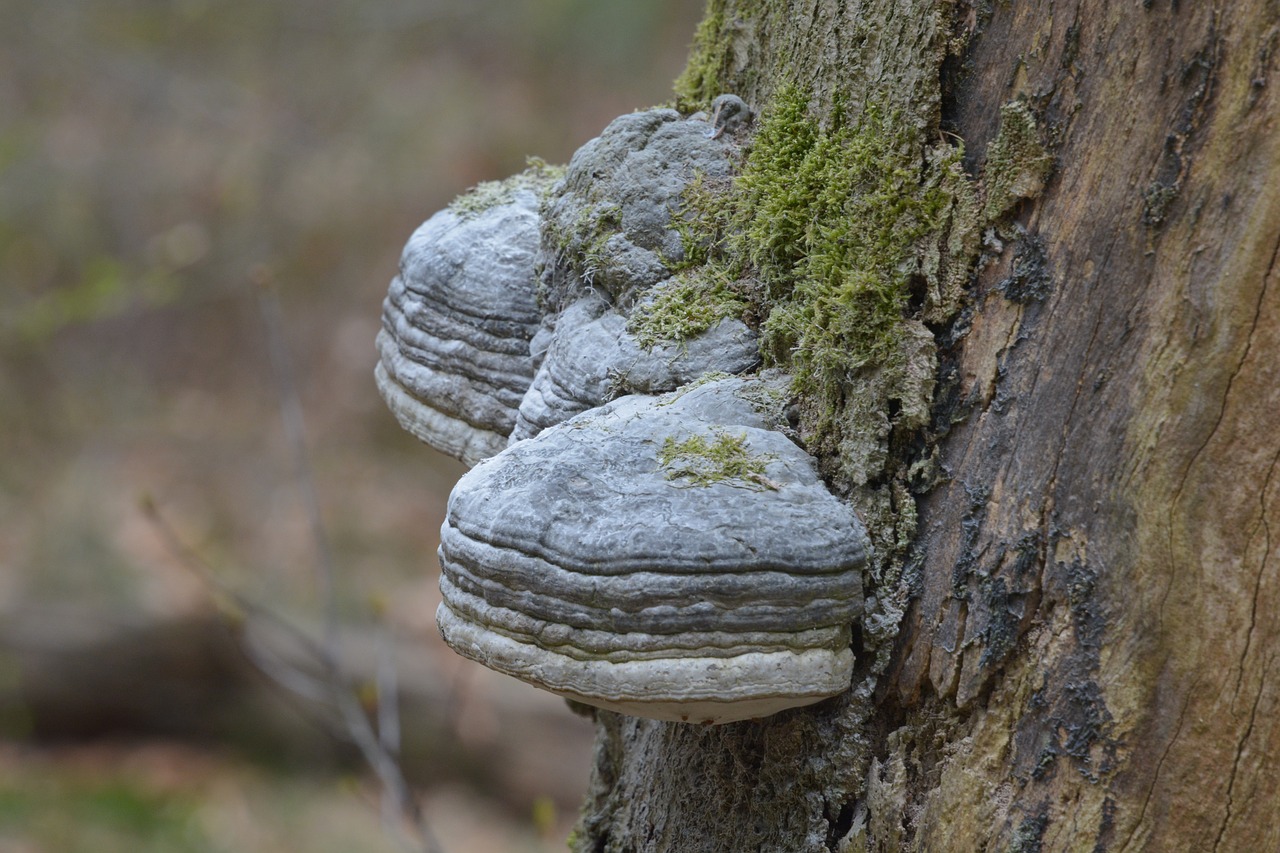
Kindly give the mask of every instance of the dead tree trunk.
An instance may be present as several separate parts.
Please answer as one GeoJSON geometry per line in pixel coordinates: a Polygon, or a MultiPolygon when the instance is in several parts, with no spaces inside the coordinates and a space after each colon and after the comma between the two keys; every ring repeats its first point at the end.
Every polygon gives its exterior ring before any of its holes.
{"type": "MultiPolygon", "coordinates": [[[[892,626],[863,631],[860,668],[849,696],[761,721],[708,728],[643,721],[600,712],[594,785],[573,843],[577,851],[1119,850],[1280,850],[1280,545],[1269,536],[1280,522],[1280,76],[1280,2],[1198,3],[1175,0],[1034,0],[1024,3],[915,0],[711,0],[681,92],[690,101],[734,91],[764,113],[786,85],[805,91],[816,123],[874,102],[915,135],[915,156],[942,140],[963,140],[965,168],[975,183],[971,217],[956,212],[939,263],[919,274],[935,287],[948,275],[966,284],[960,312],[919,317],[933,335],[937,369],[929,426],[899,430],[899,412],[884,411],[883,466],[843,477],[843,491],[894,516],[911,541],[871,583],[892,626]]],[[[848,443],[813,445],[838,483],[848,443]]],[[[848,411],[864,384],[850,373],[839,405],[848,411]]]]}

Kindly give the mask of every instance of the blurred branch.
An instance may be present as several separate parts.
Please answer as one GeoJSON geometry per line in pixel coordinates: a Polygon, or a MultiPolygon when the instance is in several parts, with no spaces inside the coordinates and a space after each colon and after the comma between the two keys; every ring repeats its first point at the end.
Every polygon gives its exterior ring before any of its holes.
{"type": "Polygon", "coordinates": [[[319,641],[275,612],[227,585],[199,555],[185,545],[151,498],[143,499],[142,510],[180,564],[192,572],[229,613],[230,620],[240,628],[241,643],[249,659],[273,683],[334,712],[346,734],[383,785],[383,823],[402,844],[425,853],[445,853],[427,824],[399,763],[400,732],[398,686],[388,632],[379,631],[377,668],[375,683],[376,725],[348,681],[342,667],[337,609],[336,564],[325,528],[307,450],[303,409],[284,333],[282,314],[267,271],[259,270],[254,274],[287,442],[289,446],[317,558],[316,571],[324,611],[322,635],[319,641]],[[297,643],[305,656],[319,669],[319,678],[288,663],[263,643],[253,641],[243,627],[253,619],[274,627],[297,643]],[[405,837],[396,813],[416,829],[419,844],[405,837]]]}
{"type": "MultiPolygon", "coordinates": [[[[422,843],[411,846],[426,853],[444,853],[444,849],[426,824],[420,808],[406,780],[394,751],[388,749],[348,682],[337,657],[327,647],[274,611],[256,602],[223,582],[209,565],[182,541],[152,499],[144,498],[141,502],[142,510],[168,549],[182,566],[192,573],[221,605],[228,622],[238,628],[247,656],[273,683],[335,712],[344,732],[358,749],[400,814],[416,829],[422,843]],[[252,642],[243,628],[254,619],[280,631],[296,642],[306,658],[321,672],[318,678],[286,662],[261,643],[252,642]]],[[[395,729],[398,749],[398,723],[395,729]]]]}
{"type": "Polygon", "coordinates": [[[286,439],[293,458],[294,472],[300,489],[317,557],[317,578],[324,607],[324,643],[327,649],[336,656],[339,650],[336,633],[338,628],[335,561],[324,524],[307,449],[304,412],[286,339],[282,314],[269,272],[264,266],[254,270],[254,282],[257,286],[259,308],[263,319],[268,348],[286,439]]]}
{"type": "MultiPolygon", "coordinates": [[[[400,748],[399,690],[397,674],[393,657],[393,638],[384,621],[380,620],[376,638],[376,698],[379,744],[386,753],[398,757],[400,748]]],[[[390,789],[385,789],[382,799],[382,818],[384,825],[389,828],[394,825],[396,815],[401,811],[390,789]]],[[[379,607],[380,616],[383,608],[379,607]]]]}

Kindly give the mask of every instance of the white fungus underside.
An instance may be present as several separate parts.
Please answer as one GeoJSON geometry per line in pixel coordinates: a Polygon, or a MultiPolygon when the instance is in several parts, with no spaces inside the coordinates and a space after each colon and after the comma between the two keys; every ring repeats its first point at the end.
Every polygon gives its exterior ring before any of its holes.
{"type": "Polygon", "coordinates": [[[717,724],[764,717],[785,709],[812,704],[843,692],[849,686],[854,658],[849,648],[801,650],[753,651],[730,657],[678,657],[620,662],[576,659],[513,639],[470,621],[442,603],[437,612],[437,623],[443,637],[455,651],[486,666],[562,696],[594,706],[626,714],[667,721],[717,724]]]}
{"type": "Polygon", "coordinates": [[[405,430],[432,447],[458,459],[471,466],[496,454],[508,445],[508,436],[480,428],[433,408],[410,394],[390,375],[382,364],[378,363],[375,368],[375,378],[378,389],[388,407],[405,430]]]}

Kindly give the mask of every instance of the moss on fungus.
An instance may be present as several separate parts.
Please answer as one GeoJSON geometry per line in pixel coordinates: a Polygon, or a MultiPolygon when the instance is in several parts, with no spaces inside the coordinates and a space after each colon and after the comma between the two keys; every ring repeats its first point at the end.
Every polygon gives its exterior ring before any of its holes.
{"type": "Polygon", "coordinates": [[[524,170],[503,180],[481,182],[451,202],[448,208],[462,219],[470,219],[496,206],[510,202],[516,193],[522,190],[531,190],[541,198],[548,193],[556,181],[564,175],[565,167],[548,164],[540,158],[530,157],[524,170]]]}
{"type": "Polygon", "coordinates": [[[742,316],[747,307],[747,300],[730,279],[722,266],[704,265],[698,268],[679,272],[655,290],[652,298],[637,305],[628,322],[628,327],[642,347],[650,349],[661,344],[679,343],[691,339],[713,327],[723,319],[742,316]]]}
{"type": "Polygon", "coordinates": [[[715,430],[713,439],[699,433],[678,442],[674,437],[667,437],[657,456],[668,480],[681,480],[691,486],[708,486],[715,483],[726,482],[757,490],[778,488],[765,475],[766,467],[772,456],[751,454],[746,435],[733,435],[722,430],[715,430]]]}

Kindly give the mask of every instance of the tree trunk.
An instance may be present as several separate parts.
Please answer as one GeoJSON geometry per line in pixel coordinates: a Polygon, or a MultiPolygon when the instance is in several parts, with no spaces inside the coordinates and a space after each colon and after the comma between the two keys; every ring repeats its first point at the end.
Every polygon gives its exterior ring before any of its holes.
{"type": "MultiPolygon", "coordinates": [[[[691,102],[734,91],[763,113],[788,84],[808,93],[815,122],[877,102],[917,136],[918,150],[961,138],[978,205],[967,226],[984,233],[980,249],[956,214],[942,265],[966,283],[962,311],[923,317],[935,339],[937,371],[930,427],[883,434],[886,461],[878,472],[848,477],[843,489],[860,509],[885,506],[914,537],[868,580],[882,607],[878,633],[865,625],[854,687],[846,697],[760,721],[712,727],[659,723],[600,712],[593,786],[573,845],[577,851],[1280,850],[1280,556],[1269,532],[1280,529],[1280,234],[1280,3],[1081,0],[952,3],[921,0],[711,0],[680,93],[691,102]]],[[[838,443],[814,444],[828,472],[842,468],[838,443]]],[[[852,373],[843,390],[847,409],[865,386],[852,373]]]]}

